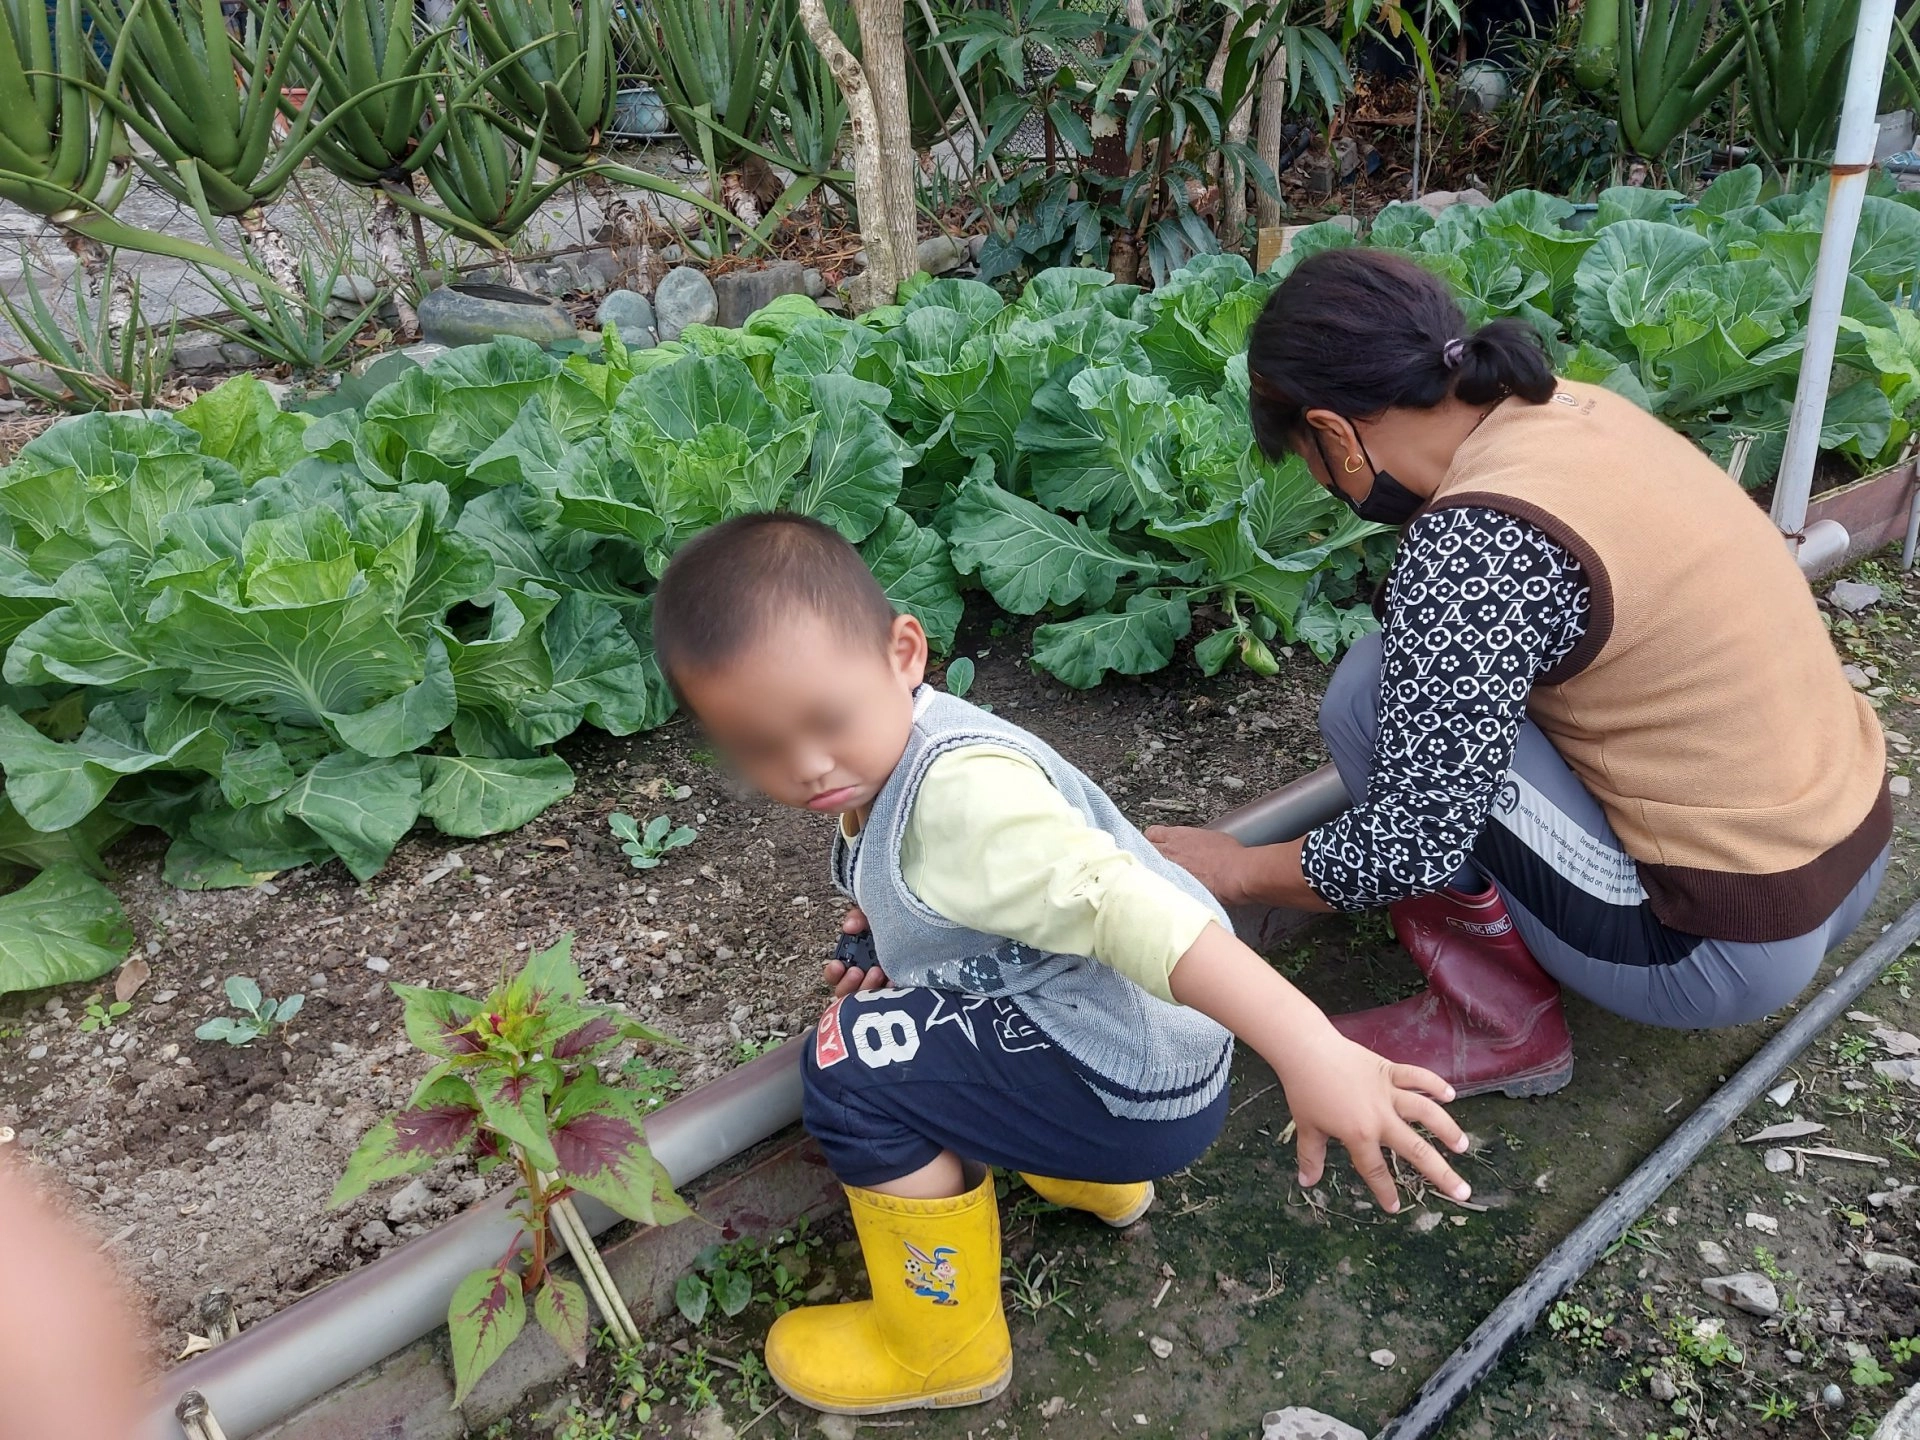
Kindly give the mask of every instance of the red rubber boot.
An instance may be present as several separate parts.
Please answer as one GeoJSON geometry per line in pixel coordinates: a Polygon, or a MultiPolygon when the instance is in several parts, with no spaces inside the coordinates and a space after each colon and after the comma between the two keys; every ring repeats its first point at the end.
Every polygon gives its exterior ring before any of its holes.
{"type": "Polygon", "coordinates": [[[1514,1097],[1551,1094],[1572,1078],[1573,1054],[1557,983],[1540,968],[1523,943],[1498,892],[1490,885],[1484,894],[1472,897],[1451,889],[1397,903],[1389,911],[1398,938],[1428,981],[1428,990],[1395,1004],[1332,1018],[1340,1033],[1393,1061],[1420,1065],[1444,1077],[1461,1097],[1497,1090],[1514,1097]]]}

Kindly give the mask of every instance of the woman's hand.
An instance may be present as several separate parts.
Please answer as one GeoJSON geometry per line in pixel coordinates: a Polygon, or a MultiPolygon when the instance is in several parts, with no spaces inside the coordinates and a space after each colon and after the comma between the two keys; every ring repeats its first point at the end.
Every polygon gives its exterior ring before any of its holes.
{"type": "Polygon", "coordinates": [[[1255,867],[1250,863],[1251,851],[1239,841],[1219,831],[1190,827],[1174,827],[1155,825],[1145,830],[1145,836],[1165,858],[1190,873],[1225,905],[1244,905],[1254,901],[1251,891],[1255,867]]]}
{"type": "Polygon", "coordinates": [[[1387,1214],[1397,1213],[1400,1205],[1394,1179],[1381,1147],[1387,1146],[1411,1163],[1430,1182],[1455,1200],[1467,1200],[1471,1191],[1436,1147],[1413,1128],[1417,1123],[1455,1153],[1465,1152],[1468,1138],[1438,1102],[1453,1100],[1453,1090],[1440,1076],[1419,1067],[1394,1063],[1343,1037],[1325,1021],[1290,1039],[1282,1083],[1296,1126],[1299,1181],[1304,1188],[1318,1184],[1324,1173],[1328,1138],[1337,1139],[1347,1148],[1355,1168],[1387,1214]]]}
{"type": "MultiPolygon", "coordinates": [[[[833,989],[834,999],[838,1000],[855,993],[887,988],[889,978],[878,964],[864,968],[852,967],[835,958],[825,963],[823,973],[825,980],[833,989]]],[[[851,908],[843,921],[842,934],[849,936],[861,934],[869,929],[868,921],[861,909],[856,906],[851,908]]]]}

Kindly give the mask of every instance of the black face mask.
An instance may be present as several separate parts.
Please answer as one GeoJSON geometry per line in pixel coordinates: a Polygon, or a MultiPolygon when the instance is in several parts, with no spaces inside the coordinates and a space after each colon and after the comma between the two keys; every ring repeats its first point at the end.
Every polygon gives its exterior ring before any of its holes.
{"type": "MultiPolygon", "coordinates": [[[[1373,473],[1372,485],[1365,499],[1356,501],[1335,483],[1332,492],[1346,504],[1358,518],[1369,522],[1392,526],[1403,526],[1427,503],[1426,499],[1410,491],[1390,473],[1374,465],[1362,439],[1360,443],[1362,454],[1373,473]]],[[[1315,430],[1314,439],[1329,477],[1335,474],[1318,434],[1315,430]]]]}

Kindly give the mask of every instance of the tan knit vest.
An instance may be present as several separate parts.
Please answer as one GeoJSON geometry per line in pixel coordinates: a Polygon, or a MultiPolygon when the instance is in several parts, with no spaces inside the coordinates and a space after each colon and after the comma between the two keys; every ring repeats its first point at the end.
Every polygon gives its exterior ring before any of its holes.
{"type": "Polygon", "coordinates": [[[1892,835],[1882,733],[1873,709],[1847,682],[1804,579],[1768,518],[1707,455],[1633,403],[1600,387],[1563,381],[1547,404],[1508,399],[1493,410],[1460,448],[1429,508],[1484,506],[1532,522],[1580,560],[1593,594],[1588,629],[1577,646],[1532,692],[1528,712],[1602,806],[1638,870],[1657,918],[1682,932],[1733,941],[1772,941],[1809,933],[1834,912],[1892,835]]]}

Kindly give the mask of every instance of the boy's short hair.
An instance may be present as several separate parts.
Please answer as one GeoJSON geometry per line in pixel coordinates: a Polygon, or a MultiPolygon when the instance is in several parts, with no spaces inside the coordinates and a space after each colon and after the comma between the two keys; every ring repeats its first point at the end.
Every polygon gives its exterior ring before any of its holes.
{"type": "Polygon", "coordinates": [[[658,664],[678,695],[677,676],[726,664],[759,640],[775,621],[808,612],[831,622],[850,642],[884,648],[896,615],[891,602],[856,549],[834,529],[810,517],[785,511],[742,515],[713,526],[688,540],[675,552],[652,599],[652,631],[658,664]]]}

